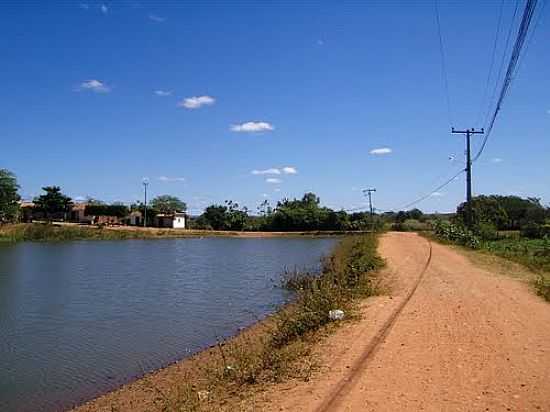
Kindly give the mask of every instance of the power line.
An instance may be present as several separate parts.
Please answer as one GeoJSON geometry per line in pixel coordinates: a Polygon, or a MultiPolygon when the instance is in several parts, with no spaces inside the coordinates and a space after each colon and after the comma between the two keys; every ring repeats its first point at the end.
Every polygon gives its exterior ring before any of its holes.
{"type": "Polygon", "coordinates": [[[486,99],[493,70],[496,52],[497,45],[500,32],[503,10],[504,0],[501,0],[497,25],[497,27],[494,40],[489,69],[482,99],[480,103],[480,107],[476,121],[476,125],[481,120],[480,118],[482,114],[484,104],[486,99]]]}
{"type": "Polygon", "coordinates": [[[518,32],[507,69],[503,84],[490,122],[482,144],[479,150],[472,160],[475,161],[480,157],[485,147],[490,136],[497,116],[501,108],[504,98],[505,98],[513,80],[520,54],[528,34],[533,15],[537,5],[537,0],[527,0],[518,32]]]}
{"type": "Polygon", "coordinates": [[[510,42],[515,20],[517,13],[519,4],[519,0],[516,0],[514,10],[510,24],[508,30],[504,47],[499,67],[498,73],[496,77],[491,98],[488,102],[487,107],[484,124],[487,125],[490,114],[492,103],[495,99],[500,79],[502,75],[503,70],[508,49],[510,42]]]}
{"type": "Polygon", "coordinates": [[[430,192],[427,194],[399,208],[395,208],[398,210],[405,210],[417,204],[430,197],[435,193],[442,189],[451,183],[461,174],[465,172],[465,169],[461,169],[449,179],[442,184],[438,186],[430,192]]]}
{"type": "Polygon", "coordinates": [[[446,66],[444,48],[442,35],[441,30],[440,15],[439,11],[438,0],[434,0],[437,25],[439,42],[441,61],[442,74],[444,82],[445,91],[448,116],[448,119],[450,126],[453,122],[453,118],[451,106],[449,88],[447,71],[446,66]]]}

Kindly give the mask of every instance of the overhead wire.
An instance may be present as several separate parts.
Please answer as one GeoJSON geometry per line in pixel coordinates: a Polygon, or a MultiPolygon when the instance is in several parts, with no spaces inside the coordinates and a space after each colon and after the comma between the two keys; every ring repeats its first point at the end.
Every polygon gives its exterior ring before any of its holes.
{"type": "Polygon", "coordinates": [[[460,170],[447,180],[428,193],[417,199],[399,208],[396,209],[401,210],[406,210],[415,205],[430,197],[454,181],[455,181],[458,176],[465,172],[465,169],[460,169],[460,170]]]}
{"type": "Polygon", "coordinates": [[[486,101],[489,88],[490,80],[492,76],[495,59],[498,40],[500,32],[503,12],[504,0],[501,0],[496,30],[495,37],[493,44],[493,49],[491,55],[490,63],[485,86],[482,99],[480,103],[480,106],[477,119],[475,120],[477,125],[481,119],[482,112],[486,101]]]}
{"type": "Polygon", "coordinates": [[[483,152],[490,136],[499,111],[513,81],[521,51],[525,43],[529,29],[537,4],[538,0],[527,0],[518,32],[512,51],[502,87],[493,114],[486,130],[482,144],[480,148],[472,160],[472,162],[477,161],[483,152]]]}
{"type": "Polygon", "coordinates": [[[486,125],[490,116],[491,108],[497,94],[498,87],[503,71],[506,58],[508,54],[508,49],[510,42],[517,13],[519,5],[519,0],[516,0],[514,10],[510,24],[508,30],[504,46],[497,76],[496,76],[492,94],[490,99],[487,104],[487,107],[484,121],[484,125],[486,125]]]}
{"type": "Polygon", "coordinates": [[[438,0],[434,0],[438,36],[441,62],[442,75],[444,82],[444,86],[446,98],[448,120],[450,125],[454,124],[453,123],[453,115],[450,96],[448,78],[444,48],[443,38],[442,35],[440,17],[439,9],[438,0]]]}

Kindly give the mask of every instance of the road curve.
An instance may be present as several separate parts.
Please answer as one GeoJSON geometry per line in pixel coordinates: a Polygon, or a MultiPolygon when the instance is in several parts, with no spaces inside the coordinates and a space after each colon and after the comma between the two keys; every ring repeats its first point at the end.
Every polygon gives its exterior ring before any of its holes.
{"type": "Polygon", "coordinates": [[[394,296],[375,298],[365,305],[361,322],[343,328],[322,347],[328,366],[322,374],[308,383],[303,383],[267,395],[265,410],[292,411],[524,411],[550,410],[550,305],[532,293],[525,283],[478,267],[465,257],[448,247],[429,242],[413,233],[389,233],[381,238],[380,252],[388,261],[387,276],[394,278],[394,296]]]}

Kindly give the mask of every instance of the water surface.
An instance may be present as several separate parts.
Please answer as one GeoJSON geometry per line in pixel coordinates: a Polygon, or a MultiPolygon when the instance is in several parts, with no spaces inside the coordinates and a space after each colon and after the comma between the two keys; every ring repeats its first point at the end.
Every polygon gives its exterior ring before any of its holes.
{"type": "Polygon", "coordinates": [[[257,239],[216,238],[110,241],[87,241],[60,243],[24,243],[0,246],[0,411],[63,410],[77,403],[114,388],[146,372],[166,365],[214,343],[217,337],[226,337],[271,312],[289,297],[286,292],[277,287],[283,268],[316,268],[321,255],[329,253],[335,239],[273,238],[257,239]]]}

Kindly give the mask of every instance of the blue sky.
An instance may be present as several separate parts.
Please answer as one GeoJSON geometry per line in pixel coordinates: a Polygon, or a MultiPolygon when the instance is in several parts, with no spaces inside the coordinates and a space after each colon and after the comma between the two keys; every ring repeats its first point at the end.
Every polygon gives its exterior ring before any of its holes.
{"type": "MultiPolygon", "coordinates": [[[[141,180],[147,176],[151,195],[172,194],[183,198],[194,213],[210,203],[232,199],[253,209],[266,198],[274,203],[282,197],[299,197],[306,191],[315,191],[327,206],[350,208],[366,205],[360,188],[376,186],[375,203],[379,209],[398,208],[430,191],[462,166],[465,139],[450,133],[450,125],[460,128],[485,126],[478,118],[489,69],[501,1],[439,3],[451,106],[451,120],[447,111],[434,2],[148,2],[143,1],[91,2],[4,2],[0,14],[3,91],[0,95],[1,166],[17,174],[24,197],[36,196],[43,185],[58,185],[73,198],[94,197],[102,200],[131,202],[143,198],[141,180]]],[[[474,192],[531,195],[550,201],[548,174],[550,110],[550,55],[547,48],[550,31],[547,7],[531,41],[482,158],[474,166],[474,192]]],[[[425,211],[452,211],[465,195],[463,177],[417,206],[425,211]]],[[[499,68],[506,35],[515,4],[505,0],[494,68],[499,68]]]]}

